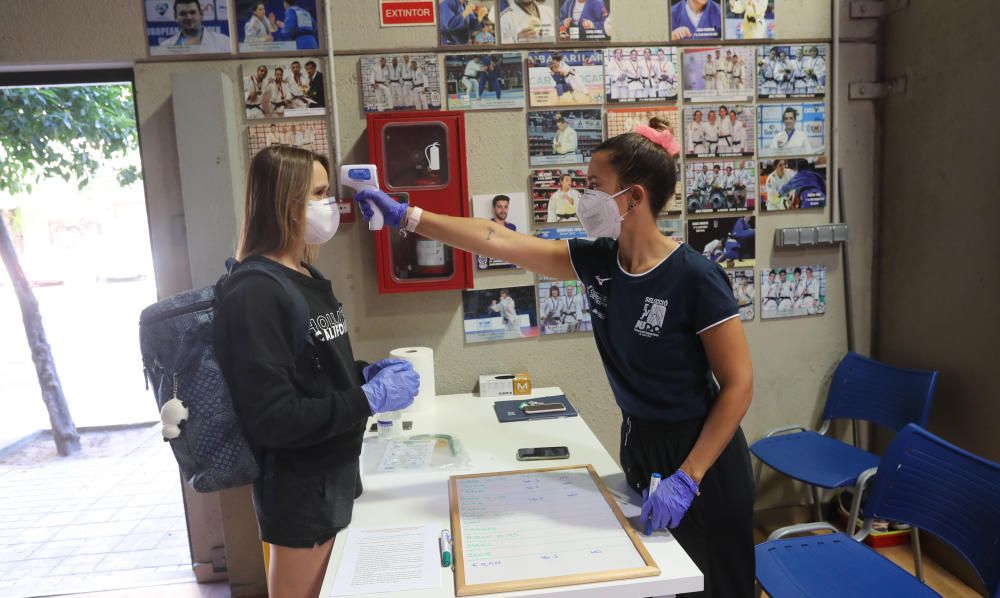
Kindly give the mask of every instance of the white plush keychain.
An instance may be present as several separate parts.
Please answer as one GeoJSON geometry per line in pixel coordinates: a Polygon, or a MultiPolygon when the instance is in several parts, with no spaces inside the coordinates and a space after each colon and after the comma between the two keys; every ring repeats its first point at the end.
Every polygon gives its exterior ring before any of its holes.
{"type": "Polygon", "coordinates": [[[189,410],[185,407],[183,402],[177,397],[177,378],[174,373],[173,397],[162,406],[160,412],[162,427],[161,432],[164,440],[170,440],[179,437],[181,433],[180,424],[188,418],[189,410]]]}

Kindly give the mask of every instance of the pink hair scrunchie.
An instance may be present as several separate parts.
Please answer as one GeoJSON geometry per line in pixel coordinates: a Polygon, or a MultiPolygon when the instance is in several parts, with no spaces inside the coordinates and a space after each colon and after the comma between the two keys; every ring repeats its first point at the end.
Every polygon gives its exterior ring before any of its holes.
{"type": "Polygon", "coordinates": [[[681,148],[675,137],[669,130],[659,131],[647,125],[639,124],[634,128],[634,132],[639,134],[663,148],[672,157],[680,154],[681,148]]]}

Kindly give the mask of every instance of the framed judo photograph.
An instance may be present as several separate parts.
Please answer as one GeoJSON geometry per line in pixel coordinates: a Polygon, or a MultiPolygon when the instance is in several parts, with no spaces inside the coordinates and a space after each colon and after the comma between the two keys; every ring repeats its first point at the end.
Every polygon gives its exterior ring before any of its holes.
{"type": "Polygon", "coordinates": [[[759,98],[769,99],[802,97],[807,98],[822,98],[826,92],[826,66],[829,46],[822,44],[757,46],[757,94],[759,98]]]}
{"type": "Polygon", "coordinates": [[[233,54],[233,45],[230,33],[228,0],[143,0],[148,48],[150,56],[180,56],[194,54],[233,54]]]}
{"type": "Polygon", "coordinates": [[[531,107],[540,107],[570,105],[590,105],[603,103],[604,89],[603,53],[599,50],[561,50],[557,51],[530,52],[527,57],[530,103],[531,107]]]}
{"type": "MultiPolygon", "coordinates": [[[[667,123],[668,128],[678,141],[681,142],[680,111],[677,107],[649,107],[625,107],[609,108],[606,115],[607,127],[607,138],[611,138],[620,134],[634,131],[635,127],[639,125],[648,125],[652,119],[656,118],[663,122],[667,123]]],[[[680,200],[682,191],[680,160],[675,160],[677,180],[675,191],[675,200],[680,200]]],[[[677,201],[668,201],[664,208],[665,211],[678,212],[682,210],[682,204],[677,201]]]]}
{"type": "MultiPolygon", "coordinates": [[[[515,232],[528,233],[529,229],[526,196],[524,192],[505,192],[501,193],[478,194],[472,196],[473,217],[487,219],[502,225],[508,229],[515,232]]],[[[475,262],[477,270],[504,269],[516,268],[518,266],[498,259],[480,255],[475,255],[475,262]]]]}
{"type": "Polygon", "coordinates": [[[722,39],[723,14],[720,0],[670,0],[670,39],[675,42],[722,39]]]}
{"type": "Polygon", "coordinates": [[[540,169],[531,171],[530,179],[532,208],[532,219],[534,223],[549,223],[578,222],[577,208],[582,192],[587,187],[587,172],[583,169],[540,169]]]}
{"type": "Polygon", "coordinates": [[[536,289],[533,285],[481,290],[467,290],[462,292],[464,336],[466,343],[474,343],[538,337],[539,333],[536,306],[536,289]]]}
{"type": "Polygon", "coordinates": [[[709,260],[726,268],[749,268],[754,266],[755,258],[755,216],[747,214],[741,216],[712,218],[708,219],[688,219],[687,240],[691,247],[701,252],[709,260]]]}
{"type": "Polygon", "coordinates": [[[739,104],[711,104],[709,105],[686,106],[683,113],[684,123],[684,133],[683,140],[686,157],[697,158],[736,157],[743,156],[750,157],[754,156],[754,106],[739,104]]]}
{"type": "Polygon", "coordinates": [[[308,116],[320,116],[326,113],[323,59],[303,57],[299,58],[271,58],[242,61],[241,68],[245,113],[247,120],[308,116]]]}
{"type": "Polygon", "coordinates": [[[680,243],[684,243],[684,221],[681,219],[658,219],[656,222],[658,230],[665,236],[670,238],[676,242],[680,243]]]}
{"type": "Polygon", "coordinates": [[[753,321],[755,317],[755,303],[756,291],[754,282],[755,270],[751,268],[726,271],[732,287],[734,296],[738,306],[740,321],[753,321]]]}
{"type": "Polygon", "coordinates": [[[800,209],[822,208],[826,206],[827,190],[827,172],[825,156],[817,158],[783,159],[765,160],[759,161],[760,193],[761,212],[767,212],[800,209]]]}
{"type": "Polygon", "coordinates": [[[758,106],[758,149],[760,157],[799,156],[821,155],[825,152],[825,104],[821,102],[809,103],[771,103],[758,106]]]}
{"type": "Polygon", "coordinates": [[[439,45],[443,47],[478,47],[495,48],[498,43],[498,14],[495,0],[434,0],[437,4],[437,20],[439,45]]]}
{"type": "Polygon", "coordinates": [[[442,95],[440,85],[441,76],[437,55],[432,53],[421,54],[393,54],[365,56],[359,59],[360,77],[359,85],[362,95],[362,104],[365,112],[411,111],[441,110],[442,106],[442,95]]]}
{"type": "Polygon", "coordinates": [[[826,301],[826,267],[822,265],[803,265],[787,267],[775,267],[761,270],[761,287],[760,296],[762,320],[786,317],[796,317],[825,314],[826,301]]]}
{"type": "Polygon", "coordinates": [[[558,32],[558,41],[609,41],[612,37],[611,0],[552,0],[559,4],[559,12],[557,16],[558,32]]]}
{"type": "Polygon", "coordinates": [[[713,162],[696,162],[686,161],[685,166],[685,176],[686,208],[688,213],[716,213],[753,211],[756,204],[757,186],[754,160],[724,160],[713,162]]]}
{"type": "Polygon", "coordinates": [[[678,62],[678,50],[671,47],[626,47],[604,49],[604,78],[605,98],[607,103],[620,103],[650,101],[665,101],[676,100],[678,96],[680,68],[678,62]]]}
{"type": "Polygon", "coordinates": [[[592,331],[592,326],[588,303],[583,285],[579,280],[571,281],[539,281],[537,285],[538,317],[539,327],[541,335],[562,334],[592,331]]]}
{"type": "Polygon", "coordinates": [[[555,8],[555,0],[499,0],[501,9],[499,17],[500,25],[500,44],[551,44],[556,41],[555,8]]]}
{"type": "Polygon", "coordinates": [[[724,48],[718,47],[686,48],[683,52],[683,86],[685,100],[693,102],[720,101],[752,101],[755,93],[753,67],[755,55],[753,48],[744,46],[728,46],[724,48]]]}
{"type": "Polygon", "coordinates": [[[559,164],[577,164],[589,162],[593,150],[601,143],[603,135],[603,123],[600,109],[556,110],[532,111],[527,113],[528,124],[527,129],[529,153],[529,163],[532,167],[559,164]]]}
{"type": "Polygon", "coordinates": [[[320,49],[321,30],[317,10],[317,0],[294,0],[290,2],[283,0],[235,0],[235,19],[239,53],[272,52],[284,52],[320,49]]]}
{"type": "Polygon", "coordinates": [[[522,55],[515,52],[496,53],[456,54],[445,55],[445,81],[448,110],[458,110],[521,109],[525,107],[525,94],[522,55]]]}
{"type": "Polygon", "coordinates": [[[775,35],[776,24],[775,13],[775,6],[776,0],[724,0],[725,10],[725,39],[730,40],[755,39],[773,39],[775,35]]]}
{"type": "Polygon", "coordinates": [[[263,148],[272,145],[279,144],[290,145],[303,148],[325,156],[329,157],[329,139],[326,119],[312,119],[288,122],[252,123],[248,125],[248,145],[250,159],[263,148]]]}

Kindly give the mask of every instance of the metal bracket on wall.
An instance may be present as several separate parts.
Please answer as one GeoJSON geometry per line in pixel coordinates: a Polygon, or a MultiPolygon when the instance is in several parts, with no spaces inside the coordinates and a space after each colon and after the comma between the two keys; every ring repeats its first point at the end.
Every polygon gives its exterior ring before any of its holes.
{"type": "Polygon", "coordinates": [[[849,84],[849,100],[872,100],[905,93],[907,86],[907,77],[902,76],[891,80],[883,82],[857,82],[849,84]]]}
{"type": "Polygon", "coordinates": [[[851,0],[849,15],[851,19],[863,19],[884,18],[898,11],[908,7],[910,3],[909,0],[851,0]]]}

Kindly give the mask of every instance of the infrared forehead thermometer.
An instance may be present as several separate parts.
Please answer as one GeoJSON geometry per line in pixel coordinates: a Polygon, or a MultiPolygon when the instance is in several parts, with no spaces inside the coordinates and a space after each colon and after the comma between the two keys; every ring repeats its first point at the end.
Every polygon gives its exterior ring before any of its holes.
{"type": "MultiPolygon", "coordinates": [[[[379,189],[376,164],[356,164],[352,165],[342,165],[340,171],[340,187],[351,187],[356,193],[364,188],[379,189]]],[[[384,221],[383,214],[375,204],[368,203],[374,213],[369,222],[369,230],[375,231],[383,228],[384,221]]]]}

